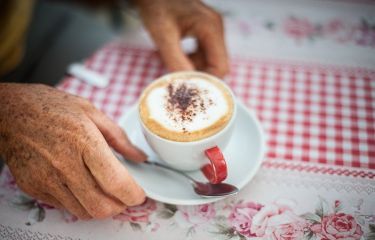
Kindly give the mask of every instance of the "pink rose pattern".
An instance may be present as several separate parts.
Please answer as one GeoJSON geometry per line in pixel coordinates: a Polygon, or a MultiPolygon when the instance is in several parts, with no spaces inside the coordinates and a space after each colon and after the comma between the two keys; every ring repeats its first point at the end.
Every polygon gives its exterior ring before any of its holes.
{"type": "Polygon", "coordinates": [[[313,35],[315,31],[314,27],[312,23],[306,19],[299,18],[293,17],[289,17],[291,18],[286,19],[284,23],[284,30],[287,35],[297,40],[301,40],[302,39],[307,38],[313,35]]]}
{"type": "Polygon", "coordinates": [[[259,213],[254,216],[252,225],[251,230],[257,237],[270,237],[273,239],[299,239],[303,233],[304,227],[307,223],[306,220],[298,216],[294,213],[292,208],[295,204],[293,202],[284,200],[280,201],[280,200],[276,202],[266,206],[259,211],[259,213]]]}
{"type": "Polygon", "coordinates": [[[195,227],[208,222],[212,220],[216,215],[216,211],[213,204],[202,204],[204,205],[190,206],[179,206],[175,214],[175,219],[180,225],[184,226],[195,227]]]}
{"type": "Polygon", "coordinates": [[[334,240],[338,239],[355,240],[360,239],[363,234],[361,227],[355,220],[353,216],[343,213],[339,213],[337,214],[333,214],[323,217],[321,225],[321,233],[324,237],[321,239],[334,240]]]}
{"type": "Polygon", "coordinates": [[[240,234],[247,237],[256,236],[250,230],[253,218],[259,211],[263,206],[259,204],[251,202],[242,203],[244,202],[239,202],[233,206],[232,210],[228,218],[228,219],[230,223],[233,227],[235,231],[236,231],[240,234]]]}
{"type": "Polygon", "coordinates": [[[314,23],[305,18],[290,17],[285,19],[283,23],[284,29],[284,33],[288,36],[294,39],[299,42],[304,39],[312,40],[318,38],[324,39],[322,38],[330,39],[338,43],[344,44],[345,43],[354,43],[355,45],[364,46],[375,47],[375,23],[371,23],[371,22],[364,19],[355,23],[346,21],[342,19],[335,18],[323,23],[314,23]]]}
{"type": "MultiPolygon", "coordinates": [[[[324,240],[344,239],[347,240],[357,240],[361,239],[364,234],[362,228],[358,223],[356,219],[353,215],[348,214],[341,211],[342,207],[342,201],[336,200],[333,205],[333,211],[329,212],[324,212],[322,208],[316,210],[314,215],[311,212],[309,216],[313,216],[313,218],[320,218],[320,221],[314,221],[314,223],[310,224],[308,231],[310,231],[310,235],[314,235],[318,238],[324,240]]],[[[375,225],[370,223],[369,225],[370,233],[373,234],[375,233],[375,225]]]]}
{"type": "Polygon", "coordinates": [[[272,239],[287,240],[300,239],[303,237],[304,233],[300,228],[295,226],[297,225],[289,224],[284,224],[286,225],[281,225],[274,229],[274,230],[271,236],[272,236],[272,239]]]}
{"type": "MultiPolygon", "coordinates": [[[[253,202],[241,202],[233,204],[231,208],[231,212],[228,217],[228,224],[229,228],[225,229],[220,225],[217,226],[221,229],[218,233],[234,238],[246,239],[244,238],[259,239],[286,240],[311,239],[332,240],[336,239],[355,240],[361,239],[364,235],[362,227],[352,215],[341,212],[342,205],[339,200],[334,201],[331,213],[324,212],[322,207],[313,213],[307,213],[300,216],[296,214],[293,210],[296,204],[288,200],[279,200],[264,206],[253,202]]],[[[375,225],[369,224],[370,233],[375,234],[375,225]]]]}
{"type": "MultiPolygon", "coordinates": [[[[265,20],[263,23],[259,24],[263,30],[271,32],[280,32],[280,34],[284,35],[288,38],[294,39],[299,45],[304,41],[314,41],[320,39],[330,40],[336,43],[343,44],[353,44],[357,46],[368,47],[375,47],[375,22],[364,18],[353,21],[341,18],[335,18],[329,19],[323,22],[312,21],[304,17],[288,16],[279,23],[272,20],[265,20]]],[[[258,34],[262,34],[255,31],[260,26],[253,26],[258,24],[253,21],[245,21],[242,19],[237,22],[238,32],[244,37],[252,37],[258,34]]]]}

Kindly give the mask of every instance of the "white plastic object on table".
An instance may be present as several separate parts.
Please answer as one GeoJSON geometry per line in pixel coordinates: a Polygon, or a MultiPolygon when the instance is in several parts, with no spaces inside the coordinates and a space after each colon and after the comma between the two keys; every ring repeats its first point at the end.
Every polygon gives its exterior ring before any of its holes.
{"type": "Polygon", "coordinates": [[[68,70],[67,70],[69,74],[87,83],[100,88],[104,88],[108,86],[109,82],[109,78],[89,69],[85,66],[82,64],[77,63],[73,63],[68,66],[68,70]]]}

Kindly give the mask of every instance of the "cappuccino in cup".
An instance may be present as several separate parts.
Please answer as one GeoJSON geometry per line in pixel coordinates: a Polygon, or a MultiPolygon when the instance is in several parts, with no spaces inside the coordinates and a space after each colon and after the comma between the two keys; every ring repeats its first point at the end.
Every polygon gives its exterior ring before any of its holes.
{"type": "Polygon", "coordinates": [[[163,76],[152,83],[141,94],[138,107],[140,120],[145,139],[162,160],[172,167],[181,171],[201,170],[204,175],[213,184],[219,183],[226,179],[228,173],[225,159],[222,151],[228,143],[232,133],[236,117],[236,106],[232,92],[220,79],[204,73],[191,71],[173,73],[163,76]]]}
{"type": "Polygon", "coordinates": [[[211,76],[197,72],[188,72],[180,74],[174,74],[167,76],[161,80],[154,82],[147,87],[140,98],[139,111],[141,120],[145,126],[152,132],[162,138],[173,141],[184,142],[188,142],[197,141],[211,136],[221,131],[228,123],[233,116],[234,103],[232,95],[227,86],[217,79],[211,76]]]}

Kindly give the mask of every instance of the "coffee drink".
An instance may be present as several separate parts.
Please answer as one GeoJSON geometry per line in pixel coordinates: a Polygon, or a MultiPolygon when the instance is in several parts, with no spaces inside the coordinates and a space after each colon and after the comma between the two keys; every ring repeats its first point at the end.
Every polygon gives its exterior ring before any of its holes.
{"type": "Polygon", "coordinates": [[[141,96],[139,106],[139,112],[142,123],[149,130],[160,137],[169,140],[181,142],[190,142],[204,139],[217,133],[224,129],[232,117],[234,109],[234,101],[231,93],[227,86],[218,79],[212,76],[198,72],[180,72],[180,73],[168,75],[152,83],[146,88],[141,96]]]}

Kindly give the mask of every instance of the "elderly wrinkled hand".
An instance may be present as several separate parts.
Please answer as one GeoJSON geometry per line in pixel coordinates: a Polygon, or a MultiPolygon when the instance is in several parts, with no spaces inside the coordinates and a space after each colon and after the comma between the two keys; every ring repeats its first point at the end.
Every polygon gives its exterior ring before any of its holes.
{"type": "Polygon", "coordinates": [[[141,204],[145,199],[144,192],[137,184],[125,168],[114,155],[109,145],[126,158],[138,162],[146,159],[146,155],[131,144],[122,130],[114,123],[87,101],[79,97],[68,94],[47,86],[30,84],[0,84],[0,148],[0,153],[4,158],[16,180],[18,186],[24,191],[30,195],[56,207],[64,207],[73,214],[82,219],[109,217],[123,211],[126,207],[141,204]]]}
{"type": "Polygon", "coordinates": [[[195,69],[204,71],[222,77],[228,73],[229,69],[227,53],[225,46],[223,24],[221,15],[198,0],[155,0],[151,1],[147,0],[135,0],[144,23],[159,50],[162,59],[169,71],[186,70],[191,70],[195,69]],[[187,56],[183,51],[181,47],[181,41],[185,36],[195,37],[198,43],[198,47],[195,52],[187,56]]]}

